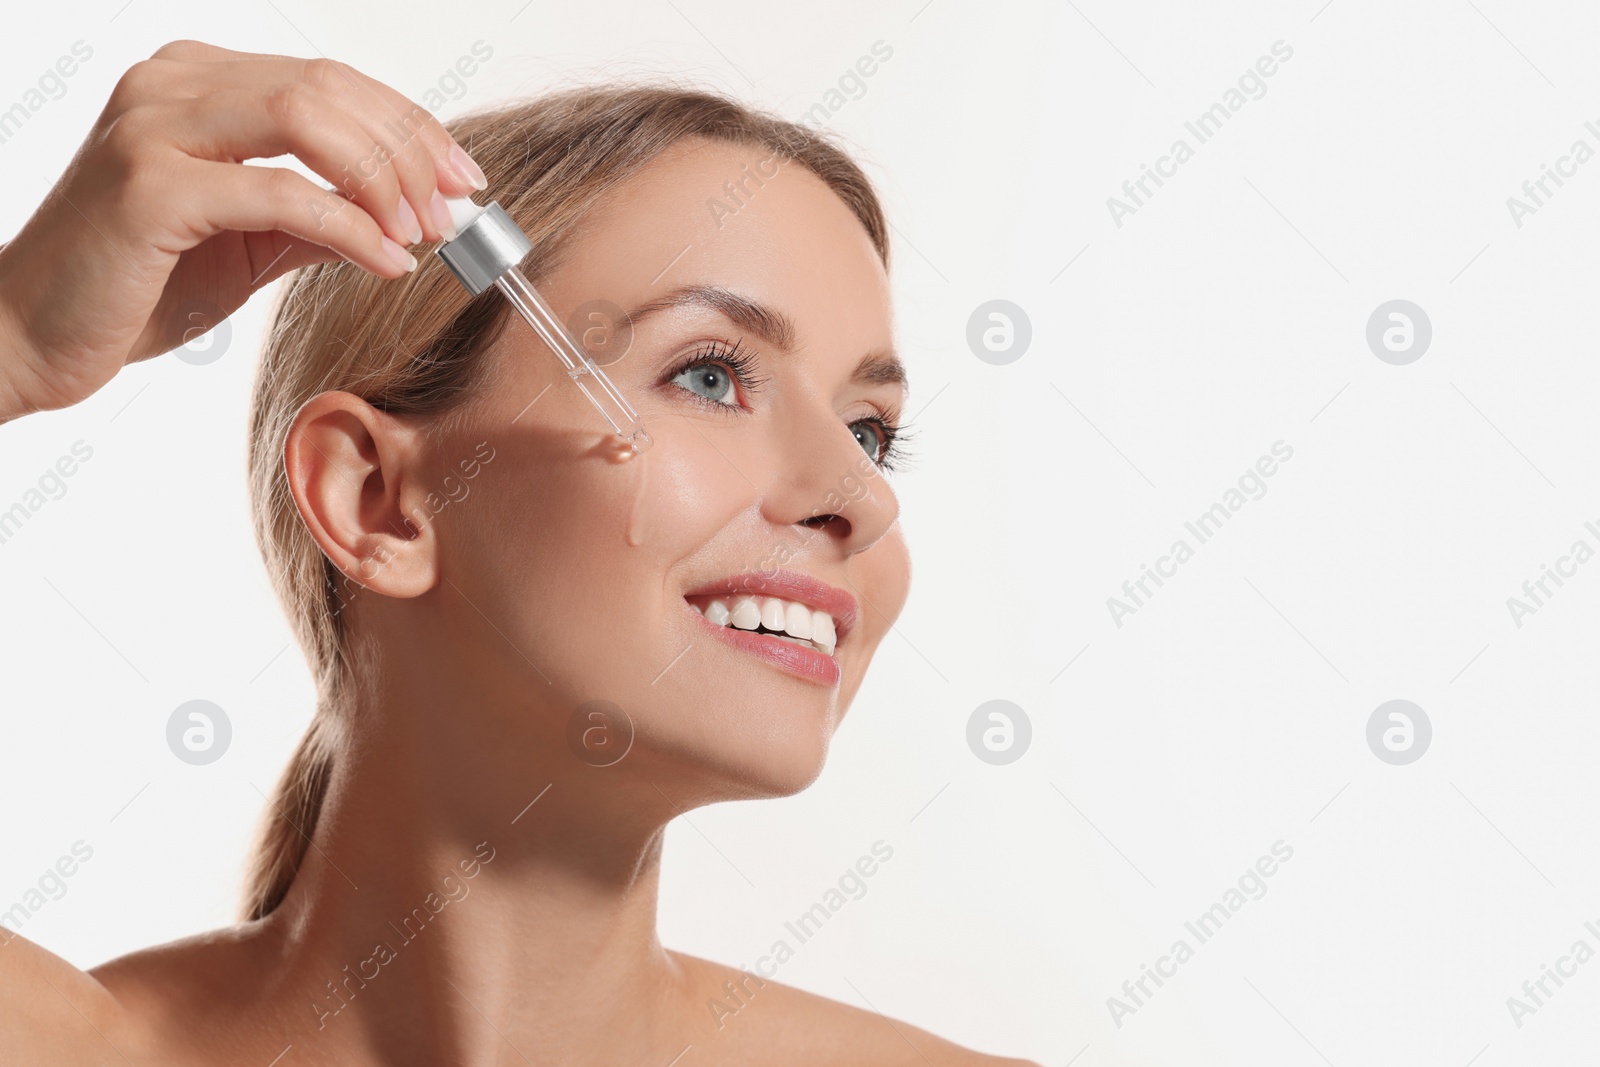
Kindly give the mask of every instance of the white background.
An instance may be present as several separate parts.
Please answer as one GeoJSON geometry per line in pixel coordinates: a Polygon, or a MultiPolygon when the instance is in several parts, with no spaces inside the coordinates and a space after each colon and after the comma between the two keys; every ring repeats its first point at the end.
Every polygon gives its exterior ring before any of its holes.
{"type": "MultiPolygon", "coordinates": [[[[0,108],[11,106],[80,38],[94,55],[0,151],[0,232],[13,234],[53,183],[124,69],[173,38],[347,61],[418,100],[480,38],[495,52],[440,116],[557,84],[641,70],[681,73],[797,119],[880,39],[894,54],[832,120],[880,185],[893,224],[898,332],[914,378],[915,464],[896,478],[915,566],[912,600],[879,654],[819,783],[796,798],[699,810],[670,828],[660,912],[665,944],[732,964],[751,963],[879,837],[896,851],[854,900],[778,974],[780,980],[918,1024],[966,1045],[1055,1064],[1544,1064],[1571,1061],[1600,1037],[1600,961],[1587,963],[1518,1027],[1505,1002],[1600,922],[1594,782],[1600,562],[1591,562],[1518,627],[1505,602],[1600,520],[1594,303],[1600,160],[1591,161],[1518,227],[1505,202],[1600,120],[1599,15],[1583,6],[1485,0],[1118,4],[812,3],[783,10],[707,0],[590,3],[329,4],[292,0],[216,3],[30,5],[22,31],[0,35],[0,108]],[[1281,439],[1294,455],[1137,613],[1115,625],[1105,603],[1281,439]],[[1294,855],[1145,1005],[1115,1026],[1106,1001],[1159,956],[1280,838],[1294,855]],[[991,767],[967,749],[966,720],[980,703],[1000,697],[1026,709],[1034,740],[1020,761],[991,767]],[[1393,767],[1367,748],[1367,717],[1395,697],[1425,708],[1434,738],[1421,760],[1393,767]],[[1434,340],[1412,365],[1380,362],[1364,338],[1372,310],[1397,297],[1426,309],[1434,340]],[[1026,310],[1033,342],[1011,365],[980,362],[965,339],[973,309],[999,297],[1026,310]],[[1294,55],[1202,146],[1182,126],[1212,105],[1279,39],[1294,55]],[[1119,228],[1105,202],[1182,136],[1196,154],[1119,228]]],[[[251,540],[243,478],[246,396],[269,293],[233,316],[231,349],[208,367],[165,358],[130,369],[85,404],[0,428],[0,508],[9,507],[79,438],[94,456],[0,553],[4,694],[0,911],[80,838],[95,852],[25,932],[79,966],[232,921],[250,831],[312,708],[313,692],[251,540]],[[197,697],[225,707],[235,736],[223,761],[197,769],[172,758],[163,735],[172,708],[197,697]]]]}

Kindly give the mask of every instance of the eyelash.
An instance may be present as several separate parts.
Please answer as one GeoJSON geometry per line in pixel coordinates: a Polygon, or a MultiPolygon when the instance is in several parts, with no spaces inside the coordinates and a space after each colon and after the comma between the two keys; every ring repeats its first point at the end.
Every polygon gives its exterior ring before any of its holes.
{"type": "MultiPolygon", "coordinates": [[[[731,346],[719,341],[709,342],[664,373],[663,381],[668,383],[685,371],[704,364],[719,364],[727,369],[743,392],[758,392],[768,379],[755,374],[756,353],[744,349],[742,339],[731,346]]],[[[904,443],[913,435],[907,426],[882,413],[875,413],[856,420],[851,423],[869,422],[875,424],[883,441],[881,458],[874,460],[881,470],[896,471],[910,457],[904,443]]],[[[710,399],[679,385],[682,391],[701,404],[711,408],[728,409],[738,407],[710,399]]]]}
{"type": "MultiPolygon", "coordinates": [[[[704,364],[720,364],[727,368],[742,390],[756,393],[768,380],[755,374],[756,358],[755,353],[744,349],[742,339],[730,347],[719,341],[709,342],[667,372],[664,377],[669,382],[688,369],[704,364]]],[[[738,406],[720,403],[685,389],[693,397],[704,404],[714,407],[726,408],[738,406]]]]}

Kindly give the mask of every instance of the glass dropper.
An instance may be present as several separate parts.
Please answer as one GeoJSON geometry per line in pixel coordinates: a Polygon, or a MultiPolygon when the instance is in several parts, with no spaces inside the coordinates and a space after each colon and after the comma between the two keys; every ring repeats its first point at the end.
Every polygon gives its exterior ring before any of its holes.
{"type": "Polygon", "coordinates": [[[458,235],[440,244],[435,251],[474,297],[492,285],[497,286],[561,362],[568,375],[634,453],[643,453],[652,443],[635,410],[600,367],[584,351],[517,267],[531,249],[531,242],[497,201],[481,206],[468,197],[445,198],[458,235]]]}

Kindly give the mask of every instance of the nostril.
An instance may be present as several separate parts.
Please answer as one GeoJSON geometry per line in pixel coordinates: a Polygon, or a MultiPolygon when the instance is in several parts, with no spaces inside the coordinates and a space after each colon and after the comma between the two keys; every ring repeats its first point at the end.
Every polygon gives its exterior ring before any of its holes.
{"type": "Polygon", "coordinates": [[[835,537],[848,538],[852,530],[852,526],[849,520],[843,516],[835,514],[813,516],[798,523],[814,531],[827,533],[831,530],[835,537]]]}
{"type": "Polygon", "coordinates": [[[803,521],[802,525],[818,531],[827,531],[833,528],[839,535],[848,535],[851,528],[849,521],[842,516],[835,514],[815,516],[803,521]]]}

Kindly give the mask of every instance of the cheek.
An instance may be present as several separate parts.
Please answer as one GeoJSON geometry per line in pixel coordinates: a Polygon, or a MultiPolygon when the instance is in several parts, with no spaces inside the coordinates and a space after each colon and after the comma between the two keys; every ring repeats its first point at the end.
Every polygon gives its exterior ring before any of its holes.
{"type": "Polygon", "coordinates": [[[663,553],[675,560],[709,541],[755,499],[756,491],[750,480],[735,464],[735,459],[712,443],[710,436],[686,419],[675,419],[653,431],[656,443],[649,451],[629,462],[635,467],[630,505],[625,522],[628,543],[652,553],[663,553]]]}
{"type": "Polygon", "coordinates": [[[911,577],[911,556],[901,525],[897,520],[884,535],[869,549],[855,557],[852,564],[854,571],[854,579],[861,593],[862,626],[871,626],[870,635],[876,645],[898,618],[908,597],[911,577]]]}
{"type": "Polygon", "coordinates": [[[624,462],[573,452],[536,437],[498,441],[496,461],[479,476],[470,497],[440,517],[452,525],[441,540],[442,572],[472,599],[452,612],[463,642],[495,637],[495,628],[572,699],[616,698],[636,681],[646,685],[681,649],[681,596],[667,584],[685,559],[700,551],[757,499],[755,489],[710,440],[709,429],[673,417],[655,420],[651,450],[624,462]],[[606,679],[608,692],[586,690],[599,679],[606,679]]]}
{"type": "Polygon", "coordinates": [[[911,572],[910,553],[900,525],[897,521],[871,548],[853,558],[850,573],[862,614],[856,634],[863,639],[852,654],[847,665],[838,703],[840,709],[850,708],[865,677],[872,657],[903,609],[909,592],[911,572]]]}

